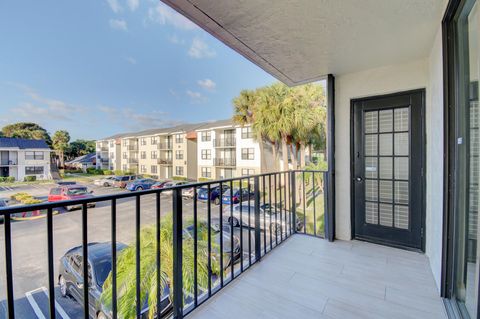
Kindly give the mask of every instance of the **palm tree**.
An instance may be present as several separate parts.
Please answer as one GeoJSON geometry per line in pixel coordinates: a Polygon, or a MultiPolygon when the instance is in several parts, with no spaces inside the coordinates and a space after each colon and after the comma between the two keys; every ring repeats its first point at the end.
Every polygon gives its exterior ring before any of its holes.
{"type": "MultiPolygon", "coordinates": [[[[156,226],[147,226],[141,230],[140,239],[140,246],[141,262],[140,269],[141,275],[140,286],[142,306],[147,300],[149,308],[149,318],[155,318],[155,314],[160,312],[156,303],[157,285],[157,278],[156,257],[157,253],[156,232],[156,226]]],[[[117,260],[117,281],[118,297],[117,302],[119,318],[134,318],[136,314],[136,267],[135,260],[137,245],[131,245],[120,253],[117,260]]],[[[160,262],[161,268],[160,281],[162,292],[173,277],[173,228],[172,217],[162,217],[160,232],[160,262]]],[[[199,222],[197,247],[198,251],[197,268],[197,278],[199,287],[207,287],[209,274],[208,265],[208,232],[199,222]]],[[[184,293],[194,294],[194,261],[193,238],[183,238],[182,268],[184,293]]],[[[110,308],[112,297],[112,275],[111,272],[103,286],[101,301],[110,308]]],[[[217,262],[211,262],[211,268],[212,274],[220,274],[220,268],[217,262]]],[[[184,224],[188,226],[194,223],[190,220],[184,219],[184,224]]],[[[217,249],[212,239],[212,252],[217,249]]],[[[214,255],[212,260],[216,260],[214,255]]]]}
{"type": "Polygon", "coordinates": [[[68,132],[64,130],[60,130],[55,132],[52,138],[52,144],[53,148],[56,152],[60,159],[60,166],[64,168],[65,152],[69,146],[70,136],[68,132]]]}

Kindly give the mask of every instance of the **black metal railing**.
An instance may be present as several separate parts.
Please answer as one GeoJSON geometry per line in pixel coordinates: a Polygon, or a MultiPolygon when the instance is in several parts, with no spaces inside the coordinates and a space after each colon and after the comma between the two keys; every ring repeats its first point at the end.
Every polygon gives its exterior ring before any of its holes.
{"type": "Polygon", "coordinates": [[[173,143],[171,142],[160,142],[158,145],[158,149],[161,150],[171,150],[173,147],[173,143]]]}
{"type": "Polygon", "coordinates": [[[171,158],[159,158],[157,161],[158,164],[163,165],[172,165],[173,161],[171,158]]]}
{"type": "Polygon", "coordinates": [[[228,167],[236,166],[236,158],[214,158],[214,164],[215,166],[228,167]]]}
{"type": "MultiPolygon", "coordinates": [[[[56,311],[55,288],[58,276],[55,272],[55,243],[61,239],[54,240],[54,223],[64,214],[56,214],[56,210],[63,207],[81,206],[81,256],[89,256],[92,242],[89,237],[94,231],[99,214],[90,206],[111,207],[104,213],[109,213],[111,221],[109,239],[111,243],[111,298],[109,306],[112,318],[124,317],[125,308],[134,309],[137,318],[146,318],[145,303],[153,307],[156,317],[171,315],[175,318],[182,318],[203,303],[295,233],[308,234],[322,237],[325,213],[325,189],[327,173],[319,171],[285,171],[206,182],[186,184],[168,188],[154,189],[66,201],[53,202],[0,209],[0,215],[4,220],[4,239],[7,318],[16,318],[15,305],[13,259],[16,252],[13,248],[16,239],[12,235],[12,223],[18,214],[29,212],[41,212],[46,215],[47,247],[46,275],[48,279],[48,307],[51,318],[55,318],[56,311]],[[134,212],[134,238],[129,255],[117,250],[120,214],[129,202],[132,206],[126,210],[134,212]],[[134,269],[131,275],[120,278],[133,278],[135,290],[127,301],[117,302],[130,286],[118,281],[119,268],[124,266],[118,261],[129,256],[134,258],[134,269]],[[144,224],[152,212],[153,244],[141,244],[148,234],[144,224]],[[145,282],[150,282],[150,289],[144,292],[145,282]],[[142,201],[147,199],[152,201],[151,208],[142,201]],[[171,249],[171,254],[163,253],[161,249],[171,249]],[[155,257],[152,261],[145,257],[149,253],[155,257]],[[192,197],[184,197],[192,189],[192,197]],[[167,299],[162,295],[164,291],[168,291],[167,299]],[[162,237],[166,232],[172,236],[162,237]]],[[[80,298],[85,310],[89,308],[91,282],[87,279],[90,269],[89,263],[83,263],[83,280],[80,298]]],[[[83,318],[89,318],[89,311],[84,311],[83,318]]]]}
{"type": "Polygon", "coordinates": [[[214,147],[220,148],[225,147],[223,148],[234,147],[236,146],[236,141],[235,137],[228,137],[226,138],[214,139],[213,142],[214,147]]]}
{"type": "Polygon", "coordinates": [[[128,145],[127,147],[128,151],[138,151],[138,144],[134,144],[132,145],[128,145]]]}

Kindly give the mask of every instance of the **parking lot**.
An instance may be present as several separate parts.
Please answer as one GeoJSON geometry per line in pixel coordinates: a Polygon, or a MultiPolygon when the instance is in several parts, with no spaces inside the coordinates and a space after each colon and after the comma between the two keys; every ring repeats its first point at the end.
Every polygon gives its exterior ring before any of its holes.
{"type": "MultiPolygon", "coordinates": [[[[47,247],[46,218],[23,221],[12,223],[13,260],[14,276],[15,311],[18,318],[48,318],[47,275],[47,247]]],[[[81,245],[81,210],[68,212],[61,207],[53,219],[54,241],[55,276],[58,276],[58,261],[69,248],[81,245]]],[[[88,242],[110,242],[111,230],[111,211],[110,202],[99,202],[96,207],[88,209],[88,242]]],[[[117,201],[117,241],[131,245],[135,237],[135,198],[125,198],[117,201]]],[[[71,299],[61,297],[57,287],[56,305],[57,309],[57,318],[82,318],[83,310],[81,306],[71,299]]],[[[141,222],[142,226],[155,224],[155,195],[143,195],[141,199],[141,222]]],[[[46,196],[51,185],[43,184],[12,190],[0,190],[0,198],[6,198],[17,192],[26,192],[39,197],[46,196]]],[[[245,260],[244,265],[248,264],[248,240],[249,236],[253,253],[254,241],[254,233],[244,226],[243,233],[243,255],[245,260]]],[[[161,195],[161,214],[162,218],[172,213],[172,204],[171,195],[161,195]]],[[[0,224],[0,276],[5,275],[4,236],[3,225],[0,224]]],[[[5,302],[6,297],[5,284],[5,277],[0,277],[0,319],[6,315],[5,302]]],[[[88,186],[96,196],[120,191],[109,187],[101,187],[90,184],[83,184],[88,186]]],[[[183,207],[185,219],[193,214],[193,200],[183,200],[183,207]]],[[[207,205],[203,202],[198,202],[198,220],[207,220],[207,205]]],[[[212,218],[220,218],[221,214],[218,206],[212,204],[212,218]]],[[[240,228],[236,227],[233,232],[239,236],[240,228]]],[[[230,208],[225,204],[224,211],[228,212],[230,208]]],[[[238,263],[235,268],[240,268],[238,263]]]]}

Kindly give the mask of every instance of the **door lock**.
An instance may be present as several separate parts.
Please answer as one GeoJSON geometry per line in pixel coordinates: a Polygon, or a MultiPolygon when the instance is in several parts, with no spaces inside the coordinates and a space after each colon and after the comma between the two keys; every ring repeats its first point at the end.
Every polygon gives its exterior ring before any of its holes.
{"type": "Polygon", "coordinates": [[[363,178],[361,177],[357,177],[356,180],[358,182],[362,182],[363,180],[363,178]]]}

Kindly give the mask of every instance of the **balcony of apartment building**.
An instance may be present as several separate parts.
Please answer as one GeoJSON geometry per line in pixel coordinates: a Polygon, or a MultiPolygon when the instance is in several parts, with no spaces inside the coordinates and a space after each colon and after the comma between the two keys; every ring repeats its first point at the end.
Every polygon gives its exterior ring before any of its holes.
{"type": "Polygon", "coordinates": [[[158,144],[158,150],[172,150],[173,148],[173,142],[171,138],[160,138],[160,140],[158,144]]]}
{"type": "Polygon", "coordinates": [[[215,130],[215,134],[216,138],[214,139],[213,140],[213,146],[216,148],[235,148],[236,146],[235,130],[225,130],[221,129],[223,130],[215,130]]]}
{"type": "Polygon", "coordinates": [[[0,166],[14,166],[18,165],[18,152],[16,151],[0,151],[0,166]]]}
{"type": "Polygon", "coordinates": [[[221,157],[219,158],[214,158],[214,166],[221,167],[235,167],[236,165],[236,159],[235,157],[229,158],[221,157]]]}

